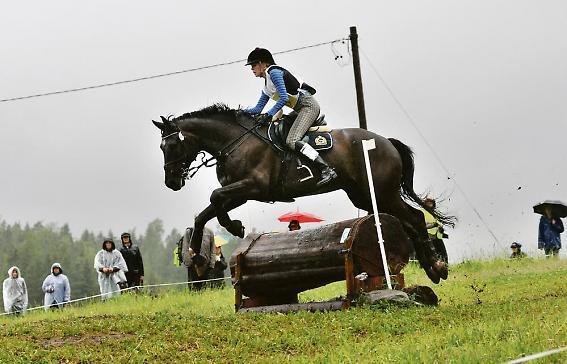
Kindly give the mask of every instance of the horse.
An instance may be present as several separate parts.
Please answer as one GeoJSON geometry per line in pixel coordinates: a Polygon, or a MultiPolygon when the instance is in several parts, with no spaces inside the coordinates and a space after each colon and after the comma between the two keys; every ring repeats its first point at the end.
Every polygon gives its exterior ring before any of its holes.
{"type": "MultiPolygon", "coordinates": [[[[216,159],[216,174],[221,187],[211,192],[210,205],[195,217],[191,246],[196,254],[194,258],[198,260],[203,229],[206,223],[216,216],[220,225],[236,236],[244,237],[244,228],[240,220],[231,220],[228,212],[251,200],[266,202],[291,202],[298,197],[320,194],[342,189],[355,206],[369,213],[373,211],[362,148],[362,140],[374,139],[376,148],[369,151],[369,157],[372,162],[372,173],[378,209],[399,219],[415,247],[417,259],[429,278],[435,283],[447,278],[448,270],[447,263],[438,256],[428,236],[423,213],[405,200],[409,200],[427,210],[423,199],[413,189],[414,162],[412,150],[400,141],[392,138],[388,139],[372,132],[358,128],[332,129],[333,148],[321,152],[325,159],[337,172],[338,177],[321,186],[317,186],[317,178],[301,178],[305,173],[299,164],[309,166],[310,160],[293,159],[286,162],[281,154],[267,138],[266,126],[259,125],[253,117],[239,109],[232,109],[225,104],[217,103],[199,110],[187,113],[175,118],[161,116],[161,121],[152,121],[161,131],[161,148],[164,158],[165,185],[176,192],[184,186],[189,173],[216,159]],[[197,167],[190,167],[199,154],[203,155],[203,162],[197,167]],[[212,156],[204,161],[204,152],[212,156]]],[[[433,209],[429,211],[445,224],[454,224],[452,217],[433,209]]],[[[320,173],[316,168],[310,169],[311,177],[317,177],[320,173]]]]}

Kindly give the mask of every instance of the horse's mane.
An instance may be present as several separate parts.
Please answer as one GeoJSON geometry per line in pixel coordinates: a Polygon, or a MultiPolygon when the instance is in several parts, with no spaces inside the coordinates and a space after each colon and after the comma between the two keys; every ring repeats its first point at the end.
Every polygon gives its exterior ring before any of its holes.
{"type": "Polygon", "coordinates": [[[237,115],[241,112],[241,108],[235,109],[231,108],[224,103],[219,102],[209,106],[203,108],[199,110],[187,113],[173,119],[175,121],[177,121],[189,118],[204,118],[209,117],[213,115],[224,115],[231,116],[231,120],[236,120],[237,115]]]}

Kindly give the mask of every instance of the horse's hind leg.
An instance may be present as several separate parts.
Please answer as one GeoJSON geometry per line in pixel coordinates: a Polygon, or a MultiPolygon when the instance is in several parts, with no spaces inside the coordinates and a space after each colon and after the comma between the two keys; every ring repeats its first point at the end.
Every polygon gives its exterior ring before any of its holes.
{"type": "Polygon", "coordinates": [[[379,206],[380,212],[391,214],[399,219],[410,239],[414,242],[414,246],[416,253],[416,257],[430,279],[435,283],[439,283],[441,278],[446,279],[447,275],[447,270],[445,265],[437,260],[436,256],[432,250],[430,244],[423,214],[421,211],[414,208],[408,204],[398,195],[386,201],[380,199],[379,206]]]}
{"type": "MultiPolygon", "coordinates": [[[[438,254],[440,253],[427,233],[423,212],[410,206],[404,202],[408,207],[412,215],[414,215],[414,221],[418,223],[417,228],[420,234],[422,244],[418,244],[424,256],[423,258],[427,261],[429,266],[443,279],[447,279],[448,275],[448,269],[447,262],[438,254]]],[[[431,277],[429,271],[427,275],[431,277]]]]}

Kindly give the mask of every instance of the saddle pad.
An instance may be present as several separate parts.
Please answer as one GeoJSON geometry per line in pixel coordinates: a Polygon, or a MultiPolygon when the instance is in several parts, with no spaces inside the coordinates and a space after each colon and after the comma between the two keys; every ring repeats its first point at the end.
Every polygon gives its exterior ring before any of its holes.
{"type": "MultiPolygon", "coordinates": [[[[332,148],[333,144],[333,140],[331,132],[332,128],[325,126],[319,126],[315,127],[311,127],[301,140],[311,145],[316,150],[327,150],[332,148]]],[[[271,122],[268,128],[268,138],[276,147],[282,151],[286,149],[285,143],[285,139],[289,130],[286,130],[285,135],[281,134],[282,129],[278,122],[271,122]]]]}

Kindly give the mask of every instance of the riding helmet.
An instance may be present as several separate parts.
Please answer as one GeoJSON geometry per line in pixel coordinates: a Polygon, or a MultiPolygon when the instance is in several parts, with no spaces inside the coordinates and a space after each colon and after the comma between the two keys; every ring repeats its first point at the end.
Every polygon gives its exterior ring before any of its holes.
{"type": "Polygon", "coordinates": [[[258,47],[253,50],[252,50],[248,56],[246,66],[261,62],[264,62],[270,64],[275,64],[275,62],[272,55],[270,51],[264,48],[260,48],[258,47]]]}

